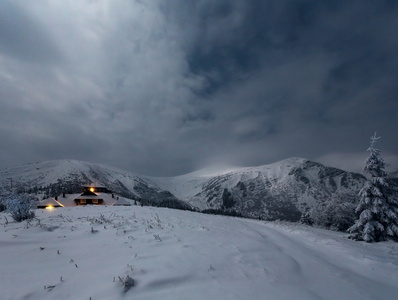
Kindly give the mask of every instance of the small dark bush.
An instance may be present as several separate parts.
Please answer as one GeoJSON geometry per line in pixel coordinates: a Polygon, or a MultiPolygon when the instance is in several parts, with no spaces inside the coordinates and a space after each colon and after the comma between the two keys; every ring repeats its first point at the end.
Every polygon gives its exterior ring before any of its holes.
{"type": "Polygon", "coordinates": [[[6,208],[5,203],[4,205],[3,199],[0,199],[0,212],[4,211],[6,208]]]}

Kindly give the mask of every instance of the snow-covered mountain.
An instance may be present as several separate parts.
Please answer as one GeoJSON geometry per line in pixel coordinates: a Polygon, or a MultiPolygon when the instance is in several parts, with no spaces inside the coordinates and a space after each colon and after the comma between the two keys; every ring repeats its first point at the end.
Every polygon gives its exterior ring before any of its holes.
{"type": "Polygon", "coordinates": [[[143,200],[150,203],[155,203],[159,204],[163,201],[170,203],[180,202],[171,194],[167,191],[161,189],[144,177],[112,167],[80,161],[61,159],[34,163],[0,170],[0,187],[4,190],[10,189],[11,179],[16,190],[37,193],[42,193],[48,196],[53,196],[58,195],[63,192],[70,193],[81,192],[82,186],[93,184],[99,186],[104,186],[117,194],[133,199],[143,200]]]}
{"type": "Polygon", "coordinates": [[[325,166],[319,163],[300,158],[290,158],[273,164],[256,167],[238,168],[231,170],[223,171],[218,174],[203,172],[198,172],[171,178],[151,178],[160,188],[168,190],[177,197],[201,209],[216,209],[233,210],[241,213],[245,216],[268,219],[283,219],[295,221],[299,219],[302,213],[313,207],[320,202],[324,202],[332,197],[352,202],[357,200],[358,191],[364,185],[365,177],[359,174],[347,172],[342,170],[325,166]]]}
{"type": "Polygon", "coordinates": [[[359,190],[363,185],[365,179],[362,175],[333,168],[301,158],[290,158],[273,164],[256,167],[240,168],[205,169],[181,176],[164,178],[148,177],[101,165],[72,160],[56,160],[31,164],[0,170],[1,187],[6,190],[10,185],[10,177],[17,189],[32,192],[41,192],[54,195],[64,192],[79,192],[82,185],[94,184],[105,186],[120,195],[166,206],[171,206],[185,202],[201,210],[208,209],[230,211],[235,211],[245,216],[266,219],[284,219],[294,221],[298,220],[302,213],[331,198],[345,199],[344,201],[355,201],[359,190]]]}

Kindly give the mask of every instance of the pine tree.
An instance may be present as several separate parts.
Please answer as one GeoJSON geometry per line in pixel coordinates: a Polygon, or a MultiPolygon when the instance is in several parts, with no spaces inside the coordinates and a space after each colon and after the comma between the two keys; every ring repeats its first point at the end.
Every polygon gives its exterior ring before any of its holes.
{"type": "Polygon", "coordinates": [[[380,150],[375,148],[376,142],[381,137],[377,137],[375,133],[371,138],[371,142],[370,147],[366,150],[371,153],[365,162],[364,172],[369,174],[370,178],[359,192],[360,200],[355,212],[359,215],[359,219],[348,230],[350,239],[361,240],[368,242],[375,242],[384,241],[390,238],[394,239],[398,239],[398,199],[392,181],[388,180],[386,171],[384,171],[387,166],[380,154],[380,150]]]}

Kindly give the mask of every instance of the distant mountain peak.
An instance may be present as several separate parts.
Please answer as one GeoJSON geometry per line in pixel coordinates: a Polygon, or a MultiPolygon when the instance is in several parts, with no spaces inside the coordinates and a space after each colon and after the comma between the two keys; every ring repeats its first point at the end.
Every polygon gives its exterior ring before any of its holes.
{"type": "Polygon", "coordinates": [[[221,175],[233,171],[238,170],[243,168],[239,167],[225,164],[216,164],[214,165],[210,165],[196,171],[192,172],[188,174],[182,175],[183,176],[189,175],[196,176],[209,177],[221,175]]]}

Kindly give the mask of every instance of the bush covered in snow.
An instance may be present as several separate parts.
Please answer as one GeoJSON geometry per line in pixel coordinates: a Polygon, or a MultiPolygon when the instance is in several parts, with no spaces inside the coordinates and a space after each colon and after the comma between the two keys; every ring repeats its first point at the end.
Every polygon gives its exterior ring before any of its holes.
{"type": "Polygon", "coordinates": [[[35,217],[35,214],[33,210],[36,206],[34,200],[27,194],[18,194],[16,195],[12,195],[7,199],[5,201],[6,211],[11,214],[12,217],[15,221],[20,222],[24,220],[31,219],[35,217]]]}
{"type": "Polygon", "coordinates": [[[299,222],[302,224],[311,226],[313,225],[313,221],[311,217],[309,212],[303,212],[301,216],[299,222]]]}
{"type": "Polygon", "coordinates": [[[320,204],[314,208],[310,215],[310,220],[316,225],[330,229],[340,231],[344,231],[348,229],[355,221],[356,216],[355,211],[356,205],[338,198],[331,198],[331,199],[320,204]]]}

